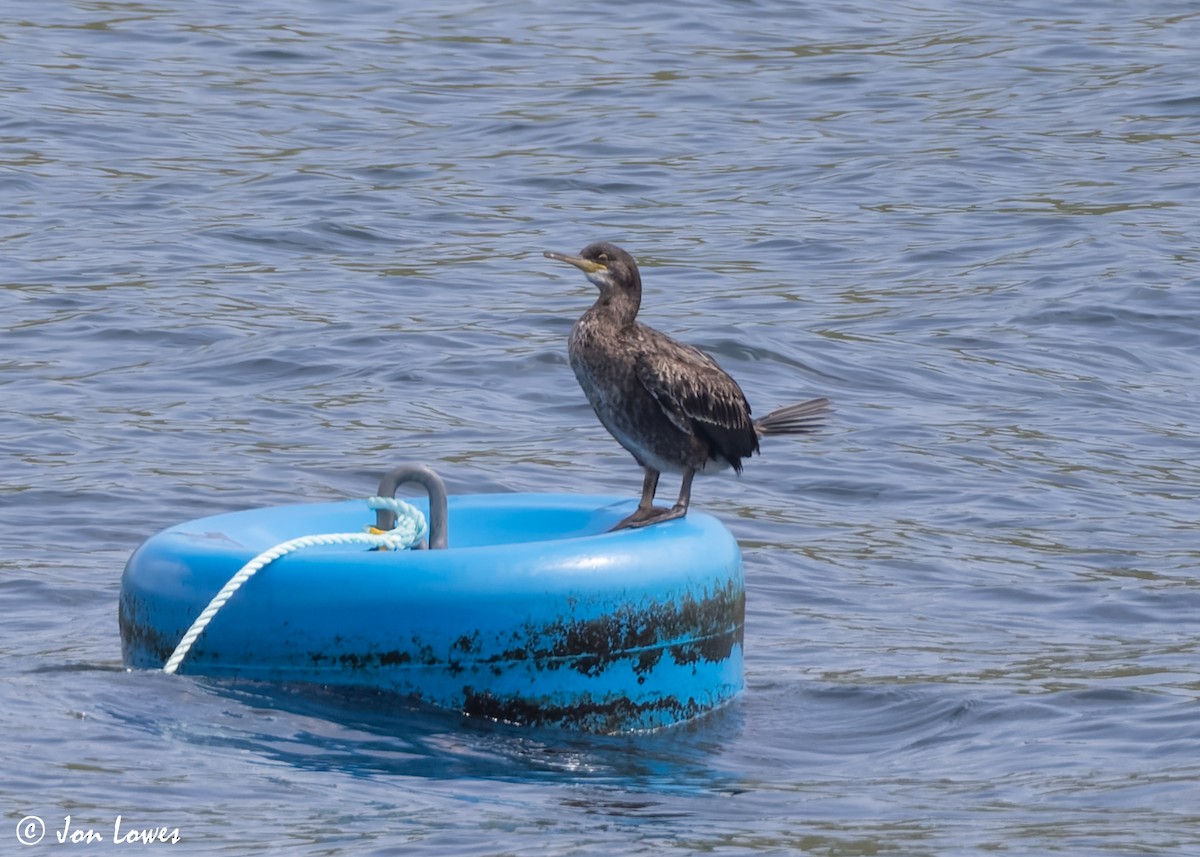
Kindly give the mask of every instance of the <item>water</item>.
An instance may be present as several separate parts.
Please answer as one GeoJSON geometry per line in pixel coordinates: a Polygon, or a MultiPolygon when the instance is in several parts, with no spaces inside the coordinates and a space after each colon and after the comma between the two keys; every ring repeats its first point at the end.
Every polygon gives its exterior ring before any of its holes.
{"type": "Polygon", "coordinates": [[[2,841],[30,814],[47,823],[46,853],[66,822],[105,837],[75,850],[108,854],[115,826],[179,828],[174,854],[247,854],[1200,854],[1199,389],[1200,98],[1194,96],[1200,13],[1191,2],[828,4],[702,1],[678,6],[448,3],[426,12],[373,3],[138,4],[10,2],[0,14],[0,484],[2,841]],[[542,249],[574,251],[598,237],[624,243],[644,265],[646,320],[712,352],[741,382],[757,413],[809,395],[830,395],[839,410],[819,440],[775,439],[743,474],[699,479],[693,501],[724,519],[744,546],[748,584],[747,694],[735,707],[655,736],[594,737],[515,729],[353,698],[122,672],[115,618],[121,566],[147,535],[178,520],[255,505],[361,496],[397,460],[433,462],[456,492],[524,490],[638,491],[639,472],[596,423],[565,363],[565,334],[592,294],[579,274],[540,258],[542,249]]]}

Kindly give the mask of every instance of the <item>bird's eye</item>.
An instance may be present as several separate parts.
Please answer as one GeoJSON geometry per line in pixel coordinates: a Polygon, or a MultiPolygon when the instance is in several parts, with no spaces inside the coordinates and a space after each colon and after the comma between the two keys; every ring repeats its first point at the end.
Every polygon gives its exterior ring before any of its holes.
{"type": "Polygon", "coordinates": [[[610,259],[606,253],[601,253],[598,258],[601,262],[607,263],[610,259]]]}

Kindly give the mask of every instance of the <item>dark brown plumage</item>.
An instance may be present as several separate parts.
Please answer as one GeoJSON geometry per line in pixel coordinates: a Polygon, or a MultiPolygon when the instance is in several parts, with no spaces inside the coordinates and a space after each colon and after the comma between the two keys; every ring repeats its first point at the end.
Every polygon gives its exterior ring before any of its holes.
{"type": "Polygon", "coordinates": [[[634,259],[622,249],[605,241],[589,245],[577,256],[548,252],[543,255],[578,267],[601,292],[595,303],[574,325],[569,340],[569,360],[580,384],[603,425],[646,471],[639,508],[614,528],[637,527],[686,515],[694,475],[731,467],[740,474],[743,460],[759,450],[759,437],[781,434],[801,434],[816,431],[831,403],[824,397],[781,408],[755,421],[739,385],[707,354],[636,321],[641,299],[641,277],[634,259]],[[679,499],[671,509],[652,506],[660,474],[665,471],[683,474],[679,499]]]}

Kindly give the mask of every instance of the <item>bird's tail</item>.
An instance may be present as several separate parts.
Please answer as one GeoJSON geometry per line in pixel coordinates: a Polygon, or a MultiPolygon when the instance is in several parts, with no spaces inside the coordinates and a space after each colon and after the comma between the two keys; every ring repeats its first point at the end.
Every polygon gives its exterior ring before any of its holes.
{"type": "Polygon", "coordinates": [[[831,411],[831,403],[828,398],[822,397],[779,408],[753,422],[757,436],[763,436],[812,433],[820,429],[824,423],[824,417],[831,411]]]}

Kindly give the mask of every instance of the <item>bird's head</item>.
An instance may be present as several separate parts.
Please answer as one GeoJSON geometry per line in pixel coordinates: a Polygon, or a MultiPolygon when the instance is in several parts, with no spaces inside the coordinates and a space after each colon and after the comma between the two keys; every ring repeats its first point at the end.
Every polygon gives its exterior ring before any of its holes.
{"type": "Polygon", "coordinates": [[[591,282],[599,288],[602,300],[611,299],[619,295],[633,298],[635,307],[640,302],[641,290],[640,274],[635,261],[625,250],[608,242],[596,242],[587,246],[577,256],[548,251],[544,252],[544,257],[568,263],[580,269],[591,282]]]}

